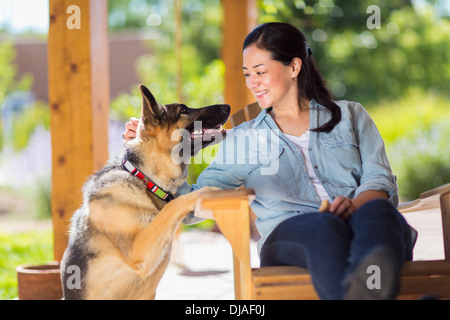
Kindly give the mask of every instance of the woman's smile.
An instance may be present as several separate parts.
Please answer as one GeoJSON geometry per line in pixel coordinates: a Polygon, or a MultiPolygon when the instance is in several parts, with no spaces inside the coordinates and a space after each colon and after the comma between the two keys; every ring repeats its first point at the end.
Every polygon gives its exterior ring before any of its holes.
{"type": "Polygon", "coordinates": [[[269,90],[262,90],[264,91],[255,92],[256,97],[259,98],[265,95],[268,91],[269,90]]]}

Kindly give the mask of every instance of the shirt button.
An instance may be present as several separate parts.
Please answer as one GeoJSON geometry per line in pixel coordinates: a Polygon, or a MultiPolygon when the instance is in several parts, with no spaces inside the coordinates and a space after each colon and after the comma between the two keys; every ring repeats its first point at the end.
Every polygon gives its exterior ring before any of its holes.
{"type": "Polygon", "coordinates": [[[314,166],[315,169],[319,169],[318,168],[317,164],[316,166],[314,166]]]}

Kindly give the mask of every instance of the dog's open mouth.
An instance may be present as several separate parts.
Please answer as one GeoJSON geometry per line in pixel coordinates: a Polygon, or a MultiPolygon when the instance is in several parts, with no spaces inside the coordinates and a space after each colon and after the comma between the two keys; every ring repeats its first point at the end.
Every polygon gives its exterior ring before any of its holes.
{"type": "MultiPolygon", "coordinates": [[[[191,156],[195,156],[200,150],[208,146],[220,143],[226,138],[226,131],[223,127],[227,120],[230,113],[230,105],[214,105],[197,109],[189,109],[190,113],[195,116],[190,124],[184,129],[189,132],[188,141],[182,142],[185,148],[187,143],[190,143],[191,153],[190,151],[191,156]]],[[[184,157],[188,156],[184,153],[184,157]]]]}
{"type": "Polygon", "coordinates": [[[219,124],[209,128],[205,128],[201,127],[199,128],[192,126],[189,131],[190,135],[191,157],[198,153],[201,149],[205,148],[205,147],[220,143],[225,139],[226,135],[226,131],[223,127],[223,124],[219,124]]]}
{"type": "Polygon", "coordinates": [[[226,130],[225,129],[224,130],[222,125],[217,125],[216,127],[207,129],[200,129],[195,131],[190,134],[191,138],[194,142],[194,143],[200,139],[203,141],[208,142],[214,142],[214,140],[217,140],[217,137],[221,136],[224,138],[226,134],[226,130]]]}

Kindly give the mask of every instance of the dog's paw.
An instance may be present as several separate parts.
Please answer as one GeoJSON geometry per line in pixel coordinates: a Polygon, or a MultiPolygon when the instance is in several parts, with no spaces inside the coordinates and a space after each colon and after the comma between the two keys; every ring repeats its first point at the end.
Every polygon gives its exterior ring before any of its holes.
{"type": "Polygon", "coordinates": [[[194,216],[205,219],[214,219],[212,211],[203,209],[201,204],[201,200],[200,198],[202,194],[210,192],[221,191],[222,189],[215,187],[204,187],[198,190],[197,191],[199,196],[194,210],[194,216]]]}

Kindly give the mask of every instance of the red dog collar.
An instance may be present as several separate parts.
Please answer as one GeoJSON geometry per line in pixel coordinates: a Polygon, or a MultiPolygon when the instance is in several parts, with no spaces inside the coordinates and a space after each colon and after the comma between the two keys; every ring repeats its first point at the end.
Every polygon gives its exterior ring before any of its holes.
{"type": "Polygon", "coordinates": [[[140,171],[130,162],[126,159],[124,159],[122,163],[123,167],[129,172],[133,175],[137,177],[142,180],[149,190],[154,194],[163,200],[167,201],[168,202],[174,199],[173,195],[164,191],[160,188],[154,183],[144,174],[140,171]]]}

